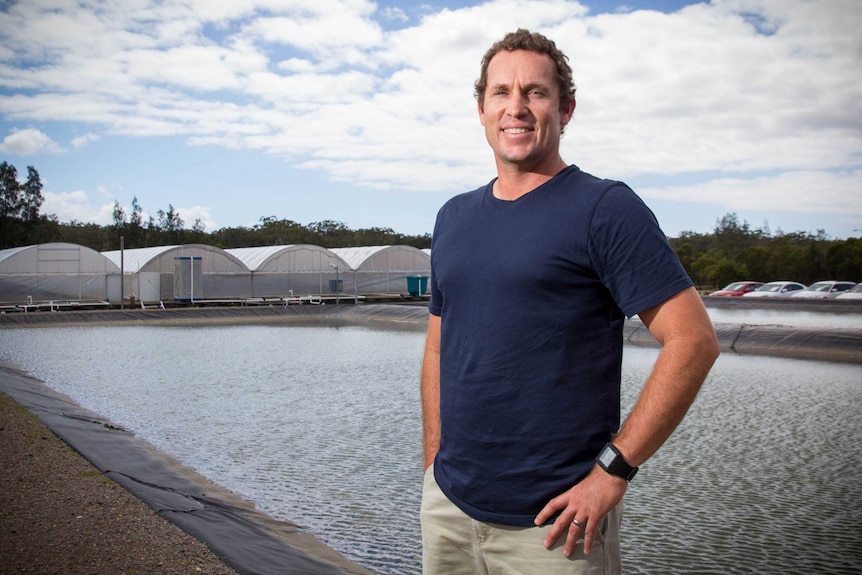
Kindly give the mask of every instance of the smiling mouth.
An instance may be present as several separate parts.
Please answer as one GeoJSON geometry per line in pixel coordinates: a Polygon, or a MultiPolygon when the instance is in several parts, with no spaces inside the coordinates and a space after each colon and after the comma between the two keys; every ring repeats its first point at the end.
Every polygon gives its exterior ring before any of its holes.
{"type": "Polygon", "coordinates": [[[505,133],[508,134],[520,134],[527,133],[531,131],[531,129],[527,128],[508,128],[501,130],[505,133]]]}

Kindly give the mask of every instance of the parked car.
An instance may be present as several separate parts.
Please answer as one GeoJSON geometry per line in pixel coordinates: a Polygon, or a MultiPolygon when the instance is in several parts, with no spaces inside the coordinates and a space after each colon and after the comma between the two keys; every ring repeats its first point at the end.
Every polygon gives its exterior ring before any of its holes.
{"type": "Polygon", "coordinates": [[[752,281],[738,281],[725,286],[723,289],[710,293],[709,296],[741,296],[758,288],[764,285],[764,282],[752,281]]]}
{"type": "Polygon", "coordinates": [[[832,298],[836,297],[842,293],[846,292],[856,285],[854,282],[842,281],[820,281],[812,284],[802,291],[792,294],[794,298],[808,298],[819,299],[832,298]]]}
{"type": "Polygon", "coordinates": [[[797,292],[804,290],[806,286],[800,283],[791,281],[777,281],[767,283],[756,290],[743,295],[743,297],[787,297],[797,292]]]}
{"type": "Polygon", "coordinates": [[[840,300],[851,299],[862,299],[862,283],[858,283],[849,290],[843,293],[836,296],[836,299],[842,299],[840,300]]]}

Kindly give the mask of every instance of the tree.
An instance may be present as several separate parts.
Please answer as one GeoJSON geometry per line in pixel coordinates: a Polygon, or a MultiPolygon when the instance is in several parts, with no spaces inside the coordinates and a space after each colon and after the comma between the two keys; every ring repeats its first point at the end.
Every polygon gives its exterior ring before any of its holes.
{"type": "Polygon", "coordinates": [[[137,197],[133,195],[132,204],[131,202],[132,212],[129,221],[131,225],[139,228],[143,228],[142,209],[140,205],[139,205],[137,197]]]}
{"type": "Polygon", "coordinates": [[[693,278],[698,285],[710,285],[719,288],[733,281],[747,277],[748,271],[745,265],[723,256],[719,249],[714,248],[699,255],[692,263],[693,278]]]}
{"type": "Polygon", "coordinates": [[[758,243],[764,236],[763,230],[753,230],[746,220],[740,224],[736,213],[727,213],[717,222],[714,232],[714,246],[719,248],[725,256],[735,261],[742,261],[747,250],[758,243]]]}
{"type": "Polygon", "coordinates": [[[34,224],[37,220],[39,215],[39,211],[44,201],[44,198],[41,192],[43,186],[38,173],[33,166],[28,166],[28,177],[21,190],[21,219],[28,224],[34,224]]]}
{"type": "Polygon", "coordinates": [[[833,243],[827,250],[826,258],[829,271],[829,276],[838,280],[849,279],[853,281],[862,281],[862,239],[856,238],[849,238],[841,242],[833,243]]]}
{"type": "Polygon", "coordinates": [[[260,217],[260,223],[254,227],[254,232],[251,245],[284,245],[306,243],[314,243],[308,229],[300,224],[294,221],[286,219],[278,219],[274,216],[260,217]]]}
{"type": "Polygon", "coordinates": [[[158,229],[162,231],[168,242],[173,243],[182,243],[184,222],[170,203],[167,213],[162,210],[158,210],[158,229]]]}
{"type": "Polygon", "coordinates": [[[131,211],[128,217],[128,223],[125,227],[125,245],[130,248],[134,248],[145,247],[145,230],[143,226],[143,222],[142,209],[136,196],[134,196],[131,203],[131,211]]]}
{"type": "Polygon", "coordinates": [[[355,231],[353,241],[354,245],[359,246],[394,245],[403,243],[403,237],[390,228],[375,228],[362,229],[355,231]]]}
{"type": "Polygon", "coordinates": [[[312,232],[314,241],[310,242],[327,248],[340,247],[353,247],[352,236],[353,235],[344,223],[331,220],[326,220],[319,222],[314,222],[308,225],[308,229],[312,232]]]}
{"type": "Polygon", "coordinates": [[[737,279],[752,279],[756,281],[760,278],[769,278],[776,277],[772,270],[770,254],[771,254],[771,249],[765,246],[752,246],[747,249],[745,254],[743,263],[750,274],[748,277],[737,279]]]}
{"type": "Polygon", "coordinates": [[[17,225],[22,206],[20,184],[17,178],[17,171],[15,167],[4,161],[0,164],[0,248],[12,247],[16,245],[16,238],[19,226],[17,225]]]}
{"type": "Polygon", "coordinates": [[[163,210],[158,210],[157,214],[158,216],[158,227],[162,230],[168,232],[175,232],[182,229],[185,223],[170,203],[168,212],[164,212],[163,210]]]}
{"type": "Polygon", "coordinates": [[[112,214],[113,225],[116,229],[121,230],[125,227],[126,221],[126,216],[125,211],[115,198],[112,214]]]}

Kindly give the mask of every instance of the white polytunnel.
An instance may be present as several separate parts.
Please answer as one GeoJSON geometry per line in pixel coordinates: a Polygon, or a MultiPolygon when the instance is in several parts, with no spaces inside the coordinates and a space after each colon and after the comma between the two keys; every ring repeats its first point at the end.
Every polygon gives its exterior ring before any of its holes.
{"type": "Polygon", "coordinates": [[[317,245],[297,244],[224,249],[204,244],[172,245],[98,252],[85,246],[65,243],[49,243],[0,250],[0,303],[17,308],[39,302],[63,300],[74,305],[84,301],[103,306],[118,304],[124,299],[131,304],[163,304],[169,302],[268,300],[272,298],[303,298],[338,295],[360,299],[366,296],[418,296],[426,294],[430,273],[429,251],[403,245],[337,248],[328,249],[317,245]]]}
{"type": "Polygon", "coordinates": [[[350,267],[357,293],[366,293],[400,294],[409,293],[419,296],[427,290],[427,280],[430,274],[430,256],[422,250],[411,246],[401,245],[336,248],[330,250],[345,260],[350,267]]]}
{"type": "Polygon", "coordinates": [[[102,253],[118,266],[122,266],[125,278],[123,295],[144,302],[154,302],[167,300],[226,299],[251,297],[251,273],[245,264],[234,256],[219,248],[202,244],[187,244],[111,251],[102,253]]]}
{"type": "Polygon", "coordinates": [[[90,301],[106,302],[111,300],[120,301],[120,272],[119,267],[95,250],[84,246],[68,243],[48,243],[0,250],[0,303],[30,303],[63,300],[79,302],[90,301]]]}
{"type": "Polygon", "coordinates": [[[283,245],[240,248],[233,248],[224,250],[243,262],[251,272],[251,297],[282,297],[329,294],[342,293],[354,294],[352,276],[345,273],[350,270],[349,265],[332,251],[319,246],[307,244],[283,245]]]}

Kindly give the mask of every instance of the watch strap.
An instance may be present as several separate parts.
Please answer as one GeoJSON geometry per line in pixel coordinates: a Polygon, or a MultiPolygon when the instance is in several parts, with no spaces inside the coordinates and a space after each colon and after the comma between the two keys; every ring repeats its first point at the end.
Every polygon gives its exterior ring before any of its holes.
{"type": "Polygon", "coordinates": [[[596,459],[597,464],[601,467],[608,473],[622,478],[629,482],[634,478],[639,468],[630,466],[625,460],[623,456],[617,448],[609,441],[602,449],[596,459]]]}

